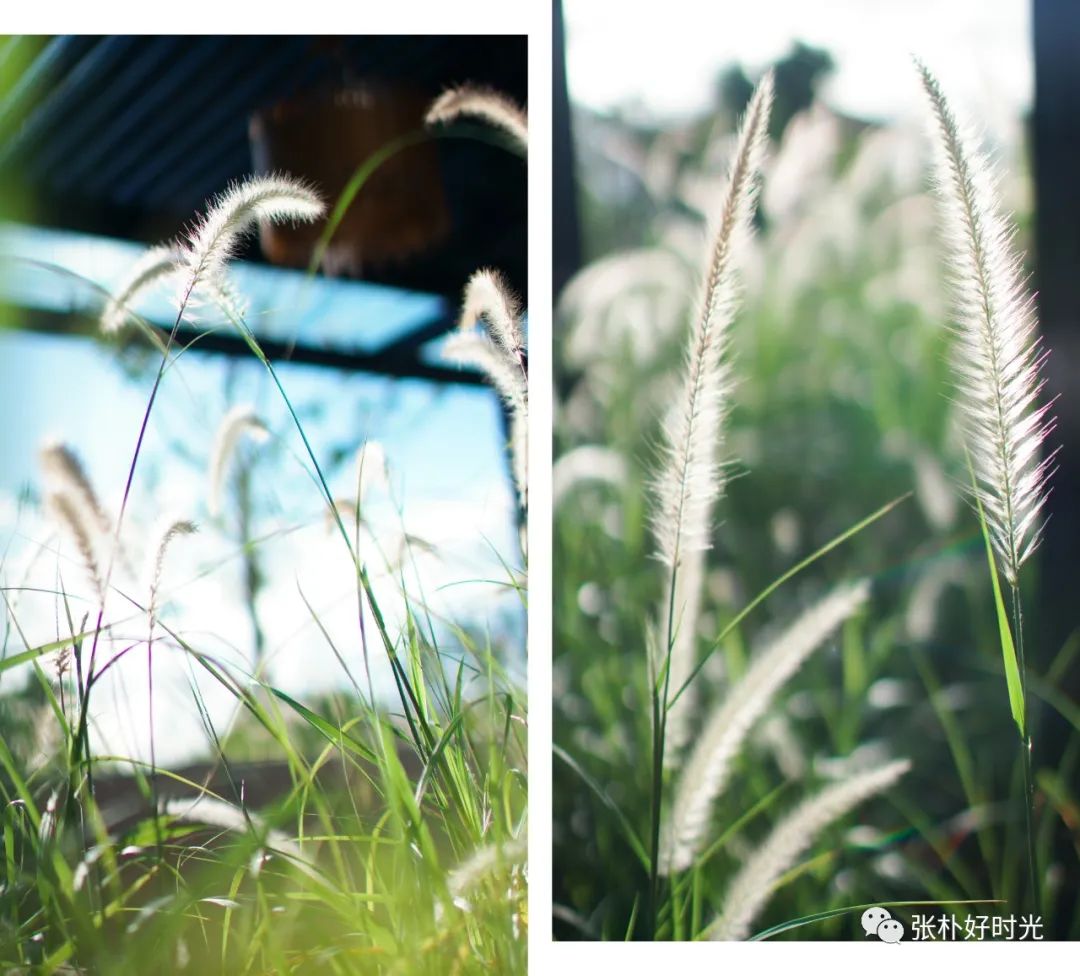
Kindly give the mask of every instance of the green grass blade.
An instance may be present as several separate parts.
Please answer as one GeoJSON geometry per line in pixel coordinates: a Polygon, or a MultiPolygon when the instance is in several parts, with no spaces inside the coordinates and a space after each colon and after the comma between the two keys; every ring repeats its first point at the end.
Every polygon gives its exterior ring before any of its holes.
{"type": "Polygon", "coordinates": [[[987,525],[981,501],[976,490],[974,495],[989,566],[1000,637],[1001,648],[1011,712],[1022,740],[1026,741],[1026,721],[1023,688],[1017,656],[1007,612],[1004,602],[997,569],[987,525]]]}
{"type": "Polygon", "coordinates": [[[732,631],[759,605],[783,584],[846,541],[886,515],[904,501],[912,496],[912,492],[907,492],[894,499],[835,537],[820,548],[781,575],[753,598],[722,630],[714,640],[709,650],[696,665],[688,677],[669,700],[667,706],[669,710],[705,665],[710,657],[719,647],[727,635],[732,631]]]}
{"type": "Polygon", "coordinates": [[[445,751],[464,722],[465,714],[463,711],[456,714],[441,736],[437,744],[428,757],[418,780],[414,795],[415,802],[419,805],[423,798],[428,782],[436,771],[445,751]]]}
{"type": "Polygon", "coordinates": [[[381,147],[356,168],[339,197],[313,252],[309,267],[309,274],[313,274],[321,264],[331,240],[349,208],[363,187],[378,168],[391,158],[406,148],[426,142],[433,138],[433,134],[422,130],[415,130],[398,137],[381,147]]]}
{"type": "Polygon", "coordinates": [[[60,650],[71,645],[75,642],[94,635],[95,631],[90,630],[73,637],[69,637],[31,648],[0,660],[0,673],[4,672],[34,660],[52,652],[60,650]]]}
{"type": "Polygon", "coordinates": [[[593,778],[589,775],[571,755],[557,745],[553,745],[553,753],[571,768],[612,812],[621,826],[631,847],[644,868],[648,871],[649,865],[649,857],[642,843],[636,834],[626,816],[614,801],[593,778]]]}
{"type": "Polygon", "coordinates": [[[313,728],[334,744],[341,746],[371,762],[377,762],[377,757],[373,751],[347,734],[338,726],[330,722],[277,688],[270,686],[265,686],[273,695],[291,708],[313,728]]]}
{"type": "Polygon", "coordinates": [[[313,275],[320,266],[331,241],[351,205],[374,173],[390,159],[404,150],[424,143],[447,138],[465,138],[505,148],[517,155],[522,155],[519,151],[497,135],[482,128],[459,124],[454,130],[439,131],[420,129],[408,132],[387,143],[374,152],[355,169],[339,196],[315,247],[308,268],[308,275],[313,275]]]}
{"type": "Polygon", "coordinates": [[[851,912],[860,912],[868,908],[879,907],[941,906],[946,905],[1000,904],[1004,901],[992,899],[976,899],[974,900],[939,901],[900,901],[869,903],[851,906],[808,915],[779,924],[752,936],[749,941],[761,941],[790,930],[851,912]]]}

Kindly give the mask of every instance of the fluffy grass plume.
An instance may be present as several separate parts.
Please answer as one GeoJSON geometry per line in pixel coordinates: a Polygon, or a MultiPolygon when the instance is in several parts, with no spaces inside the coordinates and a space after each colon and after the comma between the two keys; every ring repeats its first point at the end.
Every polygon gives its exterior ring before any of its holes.
{"type": "MultiPolygon", "coordinates": [[[[763,78],[751,99],[738,136],[727,189],[709,256],[700,310],[689,338],[682,389],[671,416],[664,425],[661,450],[662,462],[654,487],[656,497],[652,520],[661,558],[673,570],[661,614],[671,614],[671,626],[667,628],[668,684],[679,689],[692,673],[704,562],[701,554],[709,547],[712,507],[723,491],[723,469],[717,455],[731,383],[726,355],[729,329],[735,313],[737,293],[735,254],[741,236],[749,234],[764,155],[773,93],[772,73],[763,78]]],[[[688,687],[667,714],[663,762],[670,767],[687,739],[696,692],[688,687]]]]}
{"type": "Polygon", "coordinates": [[[389,470],[386,454],[382,443],[374,440],[364,442],[357,452],[356,459],[358,498],[361,505],[373,490],[385,489],[389,488],[389,470]]]}
{"type": "Polygon", "coordinates": [[[448,891],[455,906],[462,909],[469,909],[468,895],[481,883],[499,872],[515,865],[524,864],[527,858],[527,837],[521,836],[502,843],[487,844],[479,848],[448,875],[447,882],[448,891]]]}
{"type": "Polygon", "coordinates": [[[111,561],[107,556],[110,551],[117,554],[125,568],[130,572],[127,556],[118,538],[114,538],[114,523],[101,501],[82,463],[73,449],[59,442],[49,441],[40,449],[39,460],[46,492],[45,507],[54,519],[75,542],[97,595],[101,598],[109,587],[110,568],[103,570],[111,561]]]}
{"type": "Polygon", "coordinates": [[[624,486],[627,479],[627,465],[623,456],[610,448],[598,445],[583,445],[566,452],[552,466],[552,506],[556,509],[578,485],[588,482],[605,483],[617,488],[624,486]]]}
{"type": "Polygon", "coordinates": [[[225,483],[228,469],[236,448],[242,436],[247,435],[259,442],[265,441],[269,435],[264,423],[260,420],[251,405],[238,405],[230,410],[220,423],[214,441],[209,469],[208,510],[212,517],[216,517],[221,514],[225,483]]]}
{"type": "Polygon", "coordinates": [[[158,535],[158,541],[155,547],[149,575],[150,587],[149,615],[152,624],[156,616],[158,605],[158,597],[166,556],[173,542],[179,537],[194,534],[197,530],[196,524],[188,520],[179,519],[167,521],[158,535]]]}
{"type": "Polygon", "coordinates": [[[286,175],[252,176],[235,184],[211,201],[206,213],[180,243],[163,244],[148,249],[133,266],[106,303],[99,321],[102,333],[115,334],[125,325],[137,300],[150,288],[168,278],[178,276],[185,310],[197,298],[215,304],[231,319],[241,319],[245,312],[244,303],[225,275],[225,267],[241,240],[259,221],[280,222],[311,222],[323,215],[325,206],[315,191],[304,183],[286,175]]]}
{"type": "Polygon", "coordinates": [[[55,521],[70,537],[75,544],[87,574],[92,582],[95,593],[99,599],[103,598],[105,586],[100,564],[95,549],[92,531],[88,524],[85,512],[69,495],[59,492],[52,492],[46,496],[45,507],[55,521]]]}
{"type": "Polygon", "coordinates": [[[737,141],[727,189],[711,251],[700,312],[690,334],[683,382],[674,413],[663,428],[661,467],[654,486],[656,498],[653,522],[661,559],[669,566],[676,567],[682,552],[708,548],[711,510],[723,487],[722,468],[717,459],[718,445],[731,384],[730,370],[725,355],[728,344],[728,330],[734,316],[737,294],[735,255],[739,237],[750,232],[773,97],[773,76],[769,72],[760,82],[748,106],[737,141]]]}
{"type": "Polygon", "coordinates": [[[661,862],[664,873],[688,869],[701,851],[708,830],[713,805],[724,789],[734,761],[747,734],[768,707],[774,695],[805,661],[840,625],[857,611],[867,598],[869,585],[864,581],[837,589],[802,614],[757,656],[744,677],[733,687],[707,723],[679,779],[667,828],[661,862]]]}
{"type": "MultiPolygon", "coordinates": [[[[476,318],[475,314],[469,318],[463,313],[460,329],[446,339],[442,355],[449,361],[477,368],[487,376],[510,410],[510,448],[512,469],[522,508],[527,510],[527,487],[528,481],[527,456],[528,396],[527,375],[524,364],[523,334],[519,321],[497,325],[492,320],[516,310],[516,303],[504,289],[496,299],[497,312],[486,309],[482,317],[488,327],[488,333],[477,332],[471,327],[476,318]]],[[[477,278],[475,274],[466,293],[465,308],[467,313],[472,305],[469,295],[477,278]]],[[[486,279],[480,290],[486,291],[492,279],[486,279]]],[[[487,293],[485,300],[493,297],[487,293]]]]}
{"type": "Polygon", "coordinates": [[[108,536],[113,530],[112,521],[99,499],[91,481],[78,457],[70,447],[58,442],[48,442],[41,449],[39,459],[45,482],[53,493],[65,495],[92,517],[98,532],[108,536]]]}
{"type": "Polygon", "coordinates": [[[521,320],[521,310],[517,299],[500,273],[491,269],[481,269],[474,273],[466,286],[460,324],[463,329],[469,329],[480,319],[485,320],[493,337],[508,353],[519,361],[523,361],[525,343],[521,320]]]}
{"type": "Polygon", "coordinates": [[[776,883],[814,841],[819,833],[866,799],[887,789],[910,769],[910,761],[898,760],[872,770],[857,773],[825,789],[801,804],[775,827],[766,840],[747,860],[728,888],[720,916],[707,931],[713,941],[733,941],[745,939],[750,933],[750,925],[769,899],[776,883]]]}
{"type": "Polygon", "coordinates": [[[527,389],[517,364],[508,358],[503,350],[499,349],[487,336],[474,332],[454,332],[446,341],[443,347],[443,354],[446,359],[457,364],[472,366],[482,371],[510,407],[516,409],[525,405],[527,401],[527,389]]]}
{"type": "Polygon", "coordinates": [[[182,264],[187,273],[185,287],[189,289],[204,281],[219,281],[226,265],[244,235],[251,231],[258,221],[285,222],[311,222],[324,215],[324,204],[314,190],[301,181],[285,175],[268,175],[248,178],[234,185],[212,201],[210,208],[189,234],[181,249],[182,264]]]}
{"type": "Polygon", "coordinates": [[[167,798],[160,802],[159,809],[164,816],[191,823],[203,824],[238,833],[254,832],[262,838],[267,848],[277,850],[295,859],[301,859],[301,851],[297,843],[281,831],[266,827],[261,817],[249,810],[243,809],[204,793],[193,799],[167,798]]]}
{"type": "Polygon", "coordinates": [[[508,133],[525,150],[528,146],[528,126],[526,112],[507,96],[489,88],[466,85],[447,90],[432,103],[424,120],[428,125],[451,122],[463,116],[480,118],[508,133]]]}
{"type": "MultiPolygon", "coordinates": [[[[510,410],[510,443],[511,465],[522,511],[528,508],[527,428],[528,400],[525,343],[519,304],[500,273],[491,269],[480,269],[473,274],[465,288],[459,332],[448,339],[442,354],[450,361],[479,368],[497,389],[510,410]],[[490,337],[477,335],[473,330],[479,319],[485,323],[490,337]]],[[[508,133],[526,153],[528,146],[527,114],[512,99],[492,89],[469,85],[447,89],[429,106],[424,123],[429,126],[451,122],[463,116],[480,118],[508,133]]]]}
{"type": "Polygon", "coordinates": [[[126,323],[135,301],[150,288],[176,272],[179,266],[180,255],[175,245],[159,245],[148,249],[131,268],[126,278],[119,284],[115,294],[109,298],[102,313],[99,324],[103,334],[117,333],[126,323]]]}
{"type": "Polygon", "coordinates": [[[1040,514],[1046,499],[1053,455],[1040,460],[1042,444],[1055,424],[1048,416],[1049,404],[1037,405],[1043,383],[1038,374],[1044,358],[1039,346],[1032,298],[1025,288],[1020,258],[1014,247],[1014,230],[1000,212],[993,175],[986,159],[954,115],[936,79],[921,62],[916,62],[933,115],[937,190],[952,270],[952,285],[956,313],[954,363],[956,394],[978,493],[1001,569],[1011,586],[1016,586],[1020,567],[1038,545],[1041,535],[1040,514]]]}

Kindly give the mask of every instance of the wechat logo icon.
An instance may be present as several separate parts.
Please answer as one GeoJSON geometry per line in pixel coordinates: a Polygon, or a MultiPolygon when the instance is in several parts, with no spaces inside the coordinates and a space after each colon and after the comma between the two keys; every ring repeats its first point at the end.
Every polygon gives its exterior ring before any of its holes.
{"type": "Polygon", "coordinates": [[[881,941],[891,943],[898,943],[904,938],[904,928],[902,923],[892,917],[886,909],[879,907],[872,907],[864,911],[861,917],[861,923],[866,937],[874,936],[881,941]]]}

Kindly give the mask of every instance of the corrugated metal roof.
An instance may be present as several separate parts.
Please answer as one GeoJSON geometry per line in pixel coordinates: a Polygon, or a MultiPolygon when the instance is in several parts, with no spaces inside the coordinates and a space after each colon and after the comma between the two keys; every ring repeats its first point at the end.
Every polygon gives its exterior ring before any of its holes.
{"type": "MultiPolygon", "coordinates": [[[[360,80],[405,81],[436,94],[450,84],[469,81],[493,85],[524,103],[526,95],[526,42],[524,37],[193,37],[71,37],[13,38],[0,43],[0,71],[20,65],[0,104],[0,180],[22,187],[35,201],[37,223],[146,242],[172,236],[215,192],[252,169],[247,124],[253,111],[298,94],[360,80]]],[[[376,281],[454,296],[479,264],[502,267],[518,290],[526,292],[526,175],[522,162],[483,143],[449,139],[439,145],[440,166],[454,226],[448,240],[431,252],[398,267],[374,271],[376,281]]]]}

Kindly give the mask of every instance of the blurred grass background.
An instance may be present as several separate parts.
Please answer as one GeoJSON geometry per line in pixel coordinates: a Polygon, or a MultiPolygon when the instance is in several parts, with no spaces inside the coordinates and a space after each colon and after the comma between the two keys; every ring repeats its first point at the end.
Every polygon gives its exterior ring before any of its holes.
{"type": "MultiPolygon", "coordinates": [[[[706,708],[737,675],[760,637],[841,580],[866,576],[874,582],[872,606],[801,670],[768,720],[760,724],[715,818],[716,836],[754,810],[693,879],[702,904],[717,909],[726,882],[774,817],[850,761],[910,757],[915,768],[887,798],[866,804],[844,828],[832,829],[775,895],[757,928],[847,905],[909,899],[1007,899],[1001,906],[970,906],[971,914],[1019,914],[1024,865],[1020,774],[978,521],[961,497],[965,465],[949,402],[947,284],[927,180],[928,148],[919,125],[869,123],[836,111],[815,94],[834,65],[829,52],[798,44],[775,66],[778,96],[756,239],[741,254],[746,298],[732,331],[735,389],[725,448],[732,477],[717,514],[698,644],[699,656],[734,613],[790,566],[888,501],[910,492],[904,504],[788,583],[726,640],[700,676],[706,708]]],[[[645,676],[645,626],[664,589],[647,524],[647,487],[661,417],[671,394],[704,253],[705,227],[720,198],[734,121],[752,90],[751,79],[737,66],[719,76],[711,109],[680,121],[649,119],[641,110],[574,109],[578,191],[587,264],[560,296],[557,337],[554,728],[556,744],[579,768],[556,756],[553,804],[555,932],[561,938],[622,938],[632,932],[646,882],[599,787],[642,837],[648,833],[649,698],[645,676]],[[605,463],[576,464],[575,448],[606,447],[605,463]]],[[[1061,688],[1074,679],[1075,638],[1063,645],[1029,644],[1036,727],[1037,815],[1046,936],[1080,937],[1077,782],[1080,712],[1061,688]],[[1048,716],[1065,732],[1039,738],[1048,716]]],[[[1020,249],[1029,251],[1032,207],[1023,120],[1015,117],[991,146],[1005,175],[1000,191],[1019,224],[1020,249]]],[[[789,933],[794,938],[863,938],[856,911],[789,933]]],[[[1038,590],[1038,569],[1032,567],[1024,586],[1038,590]]]]}

